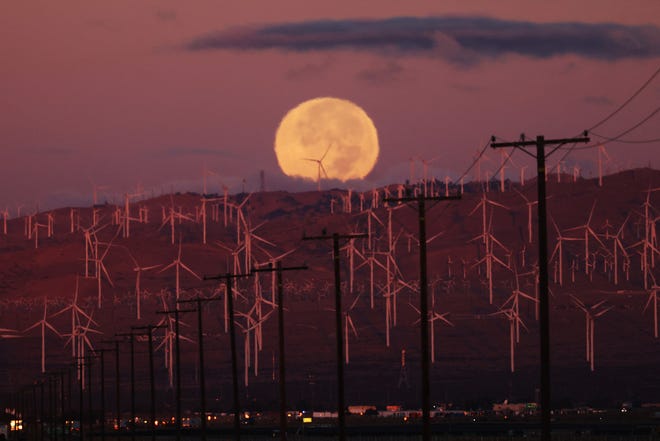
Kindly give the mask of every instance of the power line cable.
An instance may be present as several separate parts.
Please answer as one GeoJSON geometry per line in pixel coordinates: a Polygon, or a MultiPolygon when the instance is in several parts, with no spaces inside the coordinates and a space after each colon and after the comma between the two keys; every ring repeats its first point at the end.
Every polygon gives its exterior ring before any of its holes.
{"type": "MultiPolygon", "coordinates": [[[[590,131],[594,129],[599,127],[608,121],[617,114],[638,96],[641,92],[645,90],[658,75],[660,75],[660,66],[655,71],[633,94],[616,109],[608,115],[590,127],[587,131],[590,131]]],[[[564,160],[571,152],[575,150],[577,144],[573,144],[559,160],[560,162],[564,160]]],[[[587,146],[579,148],[579,150],[583,150],[586,148],[592,148],[595,146],[587,146]]],[[[624,135],[619,135],[620,137],[624,135]]]]}
{"type": "Polygon", "coordinates": [[[614,116],[624,108],[640,94],[660,73],[660,67],[659,67],[644,84],[630,97],[616,109],[611,113],[588,129],[590,131],[600,126],[606,122],[614,116]]]}

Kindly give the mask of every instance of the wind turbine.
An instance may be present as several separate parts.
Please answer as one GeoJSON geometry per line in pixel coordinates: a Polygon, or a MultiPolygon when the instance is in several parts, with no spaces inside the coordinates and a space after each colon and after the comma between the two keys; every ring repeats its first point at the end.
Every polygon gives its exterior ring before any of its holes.
{"type": "Polygon", "coordinates": [[[607,300],[603,300],[593,305],[588,306],[577,297],[571,294],[572,299],[574,304],[585,313],[585,330],[586,352],[586,359],[590,364],[590,370],[595,371],[595,352],[594,347],[595,325],[595,319],[603,315],[613,308],[615,306],[609,306],[602,308],[607,300]]]}
{"type": "Polygon", "coordinates": [[[345,310],[344,314],[345,334],[345,364],[349,364],[350,360],[349,343],[349,328],[353,333],[356,339],[358,336],[357,330],[354,324],[350,314],[355,307],[359,299],[360,295],[359,293],[349,307],[345,310]]]}
{"type": "MultiPolygon", "coordinates": [[[[87,319],[89,323],[93,323],[98,326],[97,322],[93,321],[92,316],[86,313],[77,303],[78,299],[79,289],[79,280],[76,276],[76,281],[74,295],[72,301],[72,303],[54,314],[53,313],[53,317],[59,315],[67,311],[71,311],[71,334],[63,334],[66,335],[74,335],[75,333],[76,327],[80,325],[81,321],[81,316],[87,319]]],[[[76,358],[76,346],[72,344],[72,356],[76,358]]]]}
{"type": "Polygon", "coordinates": [[[660,286],[657,285],[653,276],[652,277],[653,281],[653,285],[649,292],[649,296],[642,313],[646,312],[646,311],[652,303],[653,313],[654,336],[657,340],[658,336],[658,291],[660,290],[660,286]]]}
{"type": "Polygon", "coordinates": [[[304,160],[317,163],[318,167],[317,168],[317,177],[318,191],[321,191],[321,171],[328,179],[328,175],[322,162],[325,158],[333,144],[329,144],[325,152],[320,159],[306,158],[302,158],[304,160]]]}
{"type": "Polygon", "coordinates": [[[604,250],[606,248],[597,233],[592,229],[590,224],[591,222],[596,204],[596,201],[594,201],[586,223],[582,225],[575,227],[567,229],[566,231],[573,231],[583,229],[583,239],[585,243],[584,251],[585,253],[585,274],[589,276],[589,271],[590,265],[589,260],[590,256],[589,241],[589,237],[593,237],[601,246],[604,250]]]}
{"type": "Polygon", "coordinates": [[[599,187],[602,187],[603,183],[603,173],[602,169],[603,157],[605,157],[607,161],[607,162],[611,162],[611,160],[604,146],[603,145],[599,145],[597,150],[598,154],[598,164],[599,182],[598,180],[599,187]]]}
{"type": "Polygon", "coordinates": [[[507,319],[509,323],[509,331],[510,353],[510,371],[515,373],[515,357],[516,331],[521,324],[526,331],[527,329],[525,324],[517,313],[512,307],[507,309],[502,309],[490,315],[504,315],[507,319]]]}
{"type": "Polygon", "coordinates": [[[160,264],[143,267],[140,266],[134,256],[129,251],[129,255],[134,264],[133,271],[136,272],[135,294],[136,296],[136,306],[137,320],[141,320],[141,284],[140,286],[141,279],[141,275],[143,271],[148,271],[157,268],[161,266],[160,264]]]}
{"type": "MultiPolygon", "coordinates": [[[[450,326],[454,327],[455,325],[445,317],[450,313],[446,312],[441,314],[435,311],[435,285],[433,285],[433,290],[431,296],[431,308],[428,312],[430,328],[429,332],[430,336],[430,345],[431,349],[430,353],[431,363],[435,363],[435,322],[439,320],[445,323],[450,326]]],[[[420,310],[411,303],[408,305],[415,310],[420,315],[420,310]]],[[[414,322],[413,321],[413,326],[417,325],[421,321],[421,317],[414,322]]]]}
{"type": "Polygon", "coordinates": [[[45,346],[46,334],[46,328],[50,329],[53,332],[59,337],[62,335],[47,321],[47,297],[44,297],[44,304],[43,315],[42,319],[38,321],[23,331],[25,333],[39,326],[41,330],[41,372],[44,373],[46,372],[45,365],[45,356],[46,350],[45,346]]]}
{"type": "Polygon", "coordinates": [[[199,280],[202,278],[181,261],[182,248],[181,239],[180,237],[179,244],[178,253],[176,259],[166,266],[159,271],[159,274],[173,267],[175,268],[176,279],[175,284],[176,299],[178,300],[180,296],[180,273],[181,267],[199,280]]]}

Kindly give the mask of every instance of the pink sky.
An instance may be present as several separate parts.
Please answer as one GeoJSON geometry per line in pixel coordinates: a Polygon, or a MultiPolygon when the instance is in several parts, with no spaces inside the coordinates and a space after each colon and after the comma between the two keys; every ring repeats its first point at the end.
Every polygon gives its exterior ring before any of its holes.
{"type": "MultiPolygon", "coordinates": [[[[0,97],[0,137],[4,156],[0,164],[0,208],[7,207],[14,216],[17,204],[43,208],[91,202],[91,181],[106,187],[104,198],[134,190],[138,184],[149,191],[200,191],[203,165],[219,173],[233,191],[241,191],[243,178],[247,190],[259,189],[258,170],[265,170],[267,189],[310,190],[316,184],[288,179],[279,171],[273,149],[274,134],[281,117],[297,103],[320,95],[349,99],[364,108],[378,127],[382,157],[366,181],[350,185],[363,188],[406,180],[411,156],[435,159],[429,173],[441,179],[459,177],[492,134],[511,140],[524,131],[528,136],[569,137],[594,124],[628,98],[659,66],[660,3],[656,1],[471,1],[409,1],[315,2],[300,0],[235,2],[225,1],[198,1],[191,5],[170,1],[123,1],[11,2],[0,15],[0,97]],[[649,54],[626,56],[606,50],[592,54],[569,50],[551,55],[530,54],[508,48],[497,55],[461,45],[437,30],[431,35],[442,44],[441,51],[410,50],[394,46],[361,47],[350,44],[305,49],[276,46],[267,49],[226,47],[235,35],[258,37],[267,25],[296,26],[312,21],[333,20],[344,23],[371,19],[378,39],[390,36],[381,27],[386,20],[406,17],[416,19],[457,17],[489,17],[499,22],[527,22],[547,33],[546,23],[616,24],[610,36],[628,47],[657,47],[649,54]],[[191,51],[192,43],[218,34],[224,47],[191,51]],[[641,43],[627,33],[646,24],[641,43]]],[[[615,136],[653,112],[660,100],[660,77],[623,111],[596,132],[615,136]]],[[[640,144],[607,144],[612,161],[608,169],[659,164],[660,142],[640,144]]],[[[570,154],[564,167],[580,166],[588,177],[593,170],[595,150],[570,154]]],[[[659,138],[657,117],[625,137],[634,140],[659,138]]],[[[305,37],[317,42],[319,34],[295,35],[290,40],[294,46],[305,37]]],[[[519,153],[513,156],[519,166],[531,163],[519,153]]],[[[491,169],[496,169],[497,157],[491,153],[491,169]]],[[[507,169],[511,177],[519,175],[514,166],[507,169]]],[[[462,29],[473,36],[482,29],[462,29]]],[[[344,42],[359,33],[339,36],[344,42]]],[[[582,36],[567,44],[580,46],[582,36]]],[[[218,191],[217,180],[209,190],[218,191]]]]}

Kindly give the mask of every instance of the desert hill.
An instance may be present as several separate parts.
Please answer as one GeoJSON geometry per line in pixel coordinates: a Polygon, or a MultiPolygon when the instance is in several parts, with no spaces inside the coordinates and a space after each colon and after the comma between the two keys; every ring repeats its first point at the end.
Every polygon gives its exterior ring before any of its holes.
{"type": "MultiPolygon", "coordinates": [[[[349,358],[345,373],[347,403],[403,403],[413,406],[419,402],[418,250],[416,206],[381,200],[413,192],[415,188],[394,185],[361,194],[344,190],[299,193],[273,192],[230,195],[181,194],[128,198],[128,223],[125,203],[66,208],[9,219],[0,234],[0,326],[3,330],[0,370],[7,378],[0,391],[4,397],[41,375],[41,327],[23,332],[43,318],[61,335],[45,328],[45,369],[58,369],[72,362],[71,333],[88,351],[132,326],[154,324],[164,319],[157,311],[173,307],[177,299],[218,298],[204,307],[207,386],[212,409],[227,409],[231,406],[228,337],[225,331],[224,284],[200,279],[204,275],[240,273],[283,257],[284,266],[306,263],[310,270],[284,274],[288,375],[291,405],[333,408],[335,389],[334,291],[331,241],[302,241],[303,235],[370,233],[369,239],[342,241],[341,274],[349,358]],[[74,316],[68,308],[75,301],[80,312],[74,316]],[[406,357],[406,368],[401,367],[402,349],[406,357]],[[135,293],[138,273],[141,291],[135,293]]],[[[553,396],[556,403],[611,403],[626,400],[659,401],[660,346],[654,329],[656,258],[660,257],[654,230],[658,214],[660,171],[638,168],[606,176],[602,188],[596,180],[550,175],[548,190],[553,396]],[[586,317],[593,316],[594,371],[588,358],[586,317]],[[562,239],[560,272],[559,234],[562,239]]],[[[430,201],[427,211],[428,262],[433,326],[432,400],[466,405],[494,400],[534,400],[538,381],[538,323],[535,316],[537,246],[536,185],[532,180],[524,186],[507,181],[503,192],[495,182],[488,186],[466,183],[461,201],[430,201]],[[510,341],[520,322],[512,372],[510,341]],[[518,291],[516,309],[510,297],[518,291]]],[[[250,407],[275,407],[277,396],[277,328],[271,275],[263,274],[236,282],[235,302],[243,402],[250,407]]],[[[198,375],[195,314],[187,314],[182,318],[183,379],[188,407],[194,407],[198,375]]],[[[155,330],[158,382],[162,410],[173,406],[167,366],[170,332],[155,330]]],[[[147,390],[145,344],[139,343],[140,390],[147,390]]],[[[427,183],[427,193],[445,195],[443,183],[427,183]]]]}

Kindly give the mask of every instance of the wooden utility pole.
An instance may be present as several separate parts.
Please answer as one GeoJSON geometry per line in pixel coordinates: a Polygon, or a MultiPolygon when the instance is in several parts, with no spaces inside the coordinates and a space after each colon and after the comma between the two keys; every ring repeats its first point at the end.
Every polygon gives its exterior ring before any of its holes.
{"type": "Polygon", "coordinates": [[[547,140],[541,135],[534,140],[528,140],[522,135],[520,141],[496,143],[492,137],[491,148],[497,148],[512,147],[517,148],[536,159],[537,167],[537,192],[539,258],[539,313],[540,335],[540,396],[542,441],[551,441],[551,411],[550,407],[551,399],[550,374],[550,351],[548,277],[547,215],[546,200],[546,169],[545,163],[546,155],[545,146],[556,146],[554,150],[550,152],[548,156],[564,144],[585,143],[590,142],[586,130],[583,137],[547,140]],[[536,147],[536,155],[528,152],[524,147],[536,147]]]}
{"type": "MultiPolygon", "coordinates": [[[[203,280],[225,280],[226,286],[226,298],[229,317],[229,324],[230,342],[232,366],[232,381],[234,416],[234,439],[240,441],[240,407],[238,387],[238,378],[237,355],[236,346],[232,284],[233,279],[238,278],[249,277],[249,274],[233,274],[227,273],[222,275],[212,276],[204,276],[203,280]]],[[[199,349],[200,379],[200,403],[202,407],[202,440],[206,440],[206,428],[204,370],[202,326],[201,303],[204,301],[221,300],[218,298],[209,299],[196,297],[195,299],[178,301],[181,303],[186,302],[196,302],[198,314],[199,349]]]]}
{"type": "Polygon", "coordinates": [[[156,329],[166,327],[163,325],[147,325],[143,326],[134,326],[130,328],[133,330],[143,330],[142,334],[146,334],[148,337],[149,372],[150,374],[150,408],[151,430],[151,437],[152,441],[156,441],[156,423],[155,400],[155,384],[154,371],[153,348],[153,330],[156,329]]]}
{"type": "Polygon", "coordinates": [[[106,351],[115,353],[115,422],[117,431],[121,431],[121,414],[120,391],[120,383],[119,346],[120,340],[104,340],[100,343],[112,343],[115,347],[112,349],[106,349],[106,351]]]}
{"type": "Polygon", "coordinates": [[[280,405],[280,439],[286,441],[287,437],[287,421],[286,388],[286,375],[284,325],[284,300],[282,274],[283,271],[307,270],[309,268],[305,265],[292,267],[282,267],[281,261],[278,261],[274,269],[271,262],[267,268],[252,269],[252,273],[261,272],[276,272],[276,278],[278,301],[277,299],[278,313],[278,341],[279,363],[279,383],[280,405]]]}
{"type": "Polygon", "coordinates": [[[182,416],[181,407],[181,385],[180,362],[180,342],[179,319],[179,313],[194,312],[193,309],[184,310],[178,309],[178,304],[176,304],[175,309],[171,310],[157,311],[158,314],[173,314],[175,319],[175,351],[176,365],[175,369],[176,381],[176,424],[176,440],[181,441],[181,420],[182,416]]]}
{"type": "Polygon", "coordinates": [[[124,336],[129,337],[130,355],[130,393],[131,397],[130,401],[131,413],[130,427],[131,437],[131,441],[135,441],[136,437],[136,430],[135,421],[136,417],[135,400],[135,356],[134,347],[135,333],[131,332],[127,333],[118,333],[114,336],[124,336]]]}
{"type": "Polygon", "coordinates": [[[419,226],[420,268],[420,323],[421,345],[421,357],[422,381],[421,385],[422,391],[422,437],[423,441],[430,441],[431,437],[430,416],[430,361],[429,338],[428,297],[427,259],[426,248],[426,201],[458,200],[461,196],[438,197],[424,196],[421,192],[417,197],[389,198],[384,199],[385,202],[417,202],[419,226]]]}
{"type": "Polygon", "coordinates": [[[337,375],[337,388],[339,436],[339,441],[345,441],[346,437],[345,424],[344,376],[343,367],[343,358],[344,346],[342,330],[343,326],[341,290],[340,265],[340,258],[339,241],[344,239],[367,238],[369,234],[350,234],[342,235],[335,233],[329,236],[324,232],[319,236],[304,236],[302,240],[332,240],[333,244],[334,277],[335,281],[335,310],[336,332],[337,375]]]}

